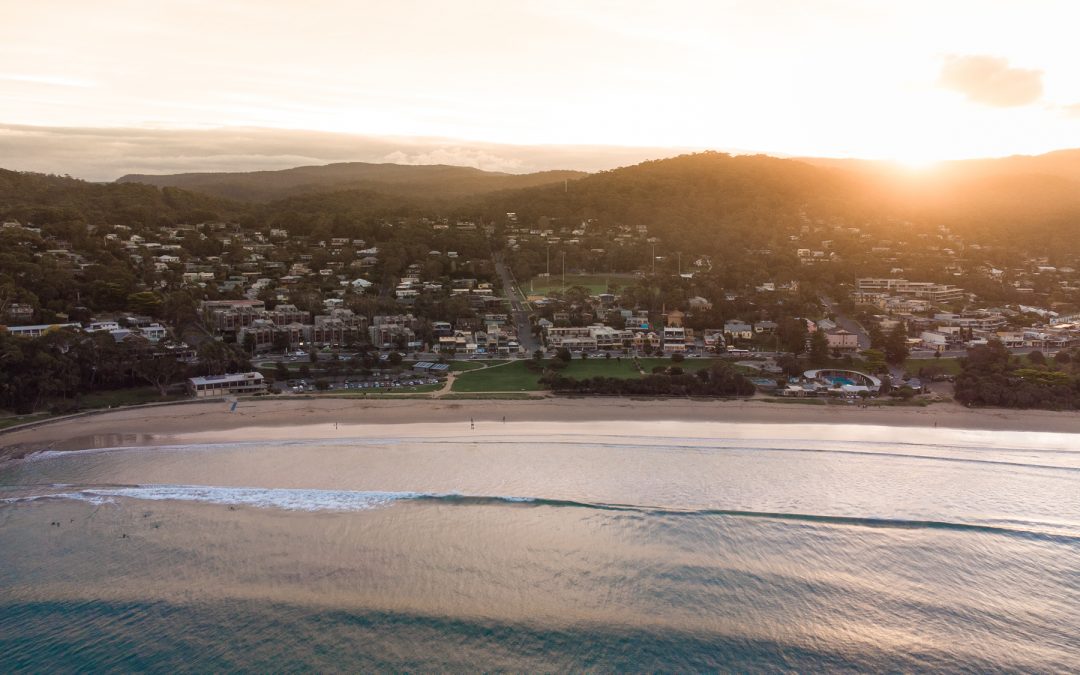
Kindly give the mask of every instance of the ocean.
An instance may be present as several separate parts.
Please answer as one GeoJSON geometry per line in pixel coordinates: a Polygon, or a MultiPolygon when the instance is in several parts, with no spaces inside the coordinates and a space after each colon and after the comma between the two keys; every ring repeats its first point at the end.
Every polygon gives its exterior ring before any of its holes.
{"type": "Polygon", "coordinates": [[[407,671],[1072,672],[1080,671],[1080,444],[1078,435],[827,425],[673,424],[522,425],[486,421],[475,426],[439,425],[322,428],[232,433],[244,443],[190,436],[174,444],[44,452],[0,466],[0,672],[143,671],[407,671]]]}

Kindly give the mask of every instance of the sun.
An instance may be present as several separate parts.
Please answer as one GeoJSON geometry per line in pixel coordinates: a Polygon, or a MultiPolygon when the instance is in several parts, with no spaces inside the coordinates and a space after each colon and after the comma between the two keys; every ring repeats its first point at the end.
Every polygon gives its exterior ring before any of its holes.
{"type": "Polygon", "coordinates": [[[938,164],[941,160],[935,158],[925,157],[916,157],[900,157],[893,160],[908,171],[914,171],[918,172],[929,171],[938,164]]]}
{"type": "Polygon", "coordinates": [[[920,172],[929,170],[935,168],[941,160],[928,154],[920,153],[900,153],[892,159],[895,163],[906,170],[920,172]]]}

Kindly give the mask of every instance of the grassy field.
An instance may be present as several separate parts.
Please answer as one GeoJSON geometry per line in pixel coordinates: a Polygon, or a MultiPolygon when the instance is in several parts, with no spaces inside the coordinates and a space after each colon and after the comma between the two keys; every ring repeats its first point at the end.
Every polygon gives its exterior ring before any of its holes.
{"type": "Polygon", "coordinates": [[[935,366],[942,368],[946,374],[955,375],[959,374],[961,370],[959,359],[942,357],[943,358],[908,359],[904,364],[904,370],[914,376],[916,376],[921,368],[935,366]]]}
{"type": "MultiPolygon", "coordinates": [[[[458,377],[451,388],[453,392],[535,391],[541,389],[539,382],[540,374],[527,369],[525,361],[516,361],[504,366],[468,372],[458,377]]],[[[624,357],[620,360],[615,358],[607,359],[574,359],[561,373],[566,376],[581,379],[600,376],[625,379],[641,377],[632,359],[624,357]]],[[[647,374],[657,365],[669,366],[676,365],[688,373],[713,366],[715,359],[686,359],[680,364],[675,364],[668,358],[644,358],[639,361],[647,374]]]]}
{"type": "MultiPolygon", "coordinates": [[[[635,378],[640,376],[636,366],[631,358],[623,357],[620,362],[615,358],[609,359],[576,359],[571,361],[567,367],[559,372],[566,376],[581,379],[599,376],[625,379],[626,378],[635,378]]],[[[550,362],[546,360],[542,363],[546,364],[550,362]]]]}
{"type": "Polygon", "coordinates": [[[631,284],[636,278],[632,275],[622,274],[600,275],[565,275],[566,282],[564,286],[562,275],[554,274],[550,277],[538,277],[522,286],[522,290],[528,294],[541,295],[553,291],[557,291],[574,286],[582,286],[588,289],[592,295],[607,292],[609,282],[617,285],[621,288],[631,284]]]}
{"type": "Polygon", "coordinates": [[[452,392],[489,392],[512,391],[533,391],[541,389],[538,383],[539,374],[526,370],[526,361],[516,361],[504,365],[467,372],[457,378],[452,385],[452,392]]]}
{"type": "Polygon", "coordinates": [[[452,360],[447,362],[453,372],[464,372],[479,369],[485,366],[492,366],[507,363],[507,360],[452,360]]]}

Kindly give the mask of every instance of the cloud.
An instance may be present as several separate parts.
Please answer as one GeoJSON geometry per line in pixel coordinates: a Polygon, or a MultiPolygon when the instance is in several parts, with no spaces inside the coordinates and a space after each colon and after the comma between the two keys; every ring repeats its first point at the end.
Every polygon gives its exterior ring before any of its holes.
{"type": "Polygon", "coordinates": [[[89,180],[110,181],[129,173],[155,174],[268,170],[351,161],[410,164],[449,164],[510,173],[524,173],[556,169],[603,170],[702,149],[690,148],[548,145],[510,145],[441,138],[369,136],[313,131],[231,127],[199,129],[48,127],[0,123],[0,168],[71,175],[89,180]]]}
{"type": "Polygon", "coordinates": [[[487,171],[491,171],[511,173],[521,173],[524,163],[522,159],[503,156],[472,148],[451,147],[410,154],[400,150],[390,153],[383,158],[384,162],[409,165],[423,165],[440,164],[471,167],[487,171]]]}
{"type": "Polygon", "coordinates": [[[940,74],[939,85],[964,94],[970,101],[994,107],[1012,107],[1028,105],[1038,100],[1043,93],[1042,71],[1010,67],[1006,59],[996,57],[975,55],[961,56],[947,56],[940,74]]]}

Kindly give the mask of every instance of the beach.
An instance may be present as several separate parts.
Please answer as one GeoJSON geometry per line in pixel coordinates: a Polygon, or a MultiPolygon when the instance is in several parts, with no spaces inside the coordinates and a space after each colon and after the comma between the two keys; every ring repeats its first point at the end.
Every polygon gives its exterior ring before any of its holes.
{"type": "Polygon", "coordinates": [[[609,398],[551,398],[536,400],[367,400],[327,398],[241,400],[233,411],[231,403],[216,401],[121,409],[61,419],[0,433],[0,459],[13,459],[41,449],[63,450],[138,445],[159,445],[190,441],[197,434],[201,440],[218,442],[278,437],[286,426],[295,437],[317,437],[332,433],[336,426],[410,425],[436,436],[443,430],[499,422],[528,423],[542,430],[545,424],[560,422],[578,425],[631,423],[696,422],[797,425],[862,425],[1003,431],[1080,433],[1080,414],[1073,412],[965,408],[954,404],[940,404],[924,407],[872,407],[768,403],[759,401],[634,400],[609,398]]]}

